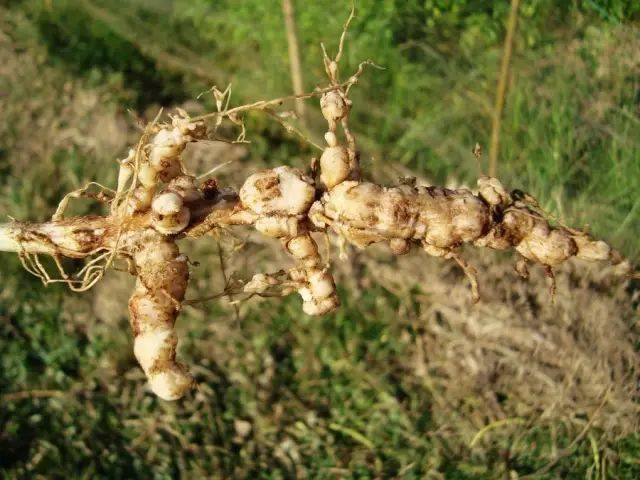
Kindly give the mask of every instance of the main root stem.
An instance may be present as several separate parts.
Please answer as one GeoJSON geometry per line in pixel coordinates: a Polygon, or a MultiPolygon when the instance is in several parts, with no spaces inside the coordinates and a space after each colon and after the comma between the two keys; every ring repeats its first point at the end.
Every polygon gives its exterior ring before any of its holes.
{"type": "Polygon", "coordinates": [[[129,304],[134,341],[134,352],[154,392],[163,399],[176,400],[195,384],[186,367],[176,361],[177,337],[173,326],[181,309],[189,277],[189,261],[178,251],[177,242],[188,237],[198,237],[236,225],[250,226],[266,236],[280,239],[286,252],[294,259],[295,267],[276,274],[257,274],[244,286],[226,281],[224,296],[242,292],[249,296],[287,295],[296,291],[303,299],[303,310],[310,315],[322,315],[339,307],[339,301],[330,267],[321,257],[312,232],[333,233],[342,241],[361,249],[375,243],[386,243],[394,254],[403,255],[416,245],[430,255],[454,260],[469,280],[473,302],[480,300],[477,272],[459,253],[464,244],[500,250],[514,249],[520,257],[516,271],[527,276],[526,262],[541,265],[553,280],[553,270],[573,257],[616,264],[621,275],[636,276],[628,262],[604,242],[592,239],[587,233],[552,223],[533,198],[519,191],[508,192],[496,178],[481,176],[476,191],[416,185],[414,181],[388,187],[362,180],[356,138],[348,125],[352,103],[348,94],[371,61],[363,62],[346,83],[340,80],[338,64],[343,54],[347,29],[354,15],[353,10],[341,36],[336,57],[332,59],[323,47],[325,68],[329,85],[314,92],[229,108],[230,87],[223,91],[212,88],[218,110],[192,119],[182,109],[165,124],[158,117],[146,127],[137,144],[121,162],[116,191],[92,183],[65,196],[51,221],[39,224],[16,222],[0,225],[0,251],[17,252],[25,268],[46,283],[65,282],[73,291],[84,291],[92,287],[116,259],[124,259],[138,280],[129,304]],[[327,122],[326,147],[312,144],[323,151],[318,163],[313,165],[315,179],[294,168],[282,166],[252,174],[237,192],[186,172],[180,156],[189,143],[207,140],[226,119],[241,129],[237,141],[244,141],[246,130],[240,114],[253,110],[265,112],[294,134],[304,137],[300,131],[281,119],[273,109],[284,101],[320,97],[321,112],[327,122]],[[64,218],[65,209],[72,198],[88,197],[109,204],[108,215],[64,218]],[[61,262],[62,257],[87,260],[85,266],[74,275],[67,274],[61,262]],[[60,278],[49,274],[38,257],[44,253],[53,257],[60,278]],[[100,187],[98,193],[89,193],[92,185],[100,187]],[[216,120],[209,130],[205,120],[216,120]]]}

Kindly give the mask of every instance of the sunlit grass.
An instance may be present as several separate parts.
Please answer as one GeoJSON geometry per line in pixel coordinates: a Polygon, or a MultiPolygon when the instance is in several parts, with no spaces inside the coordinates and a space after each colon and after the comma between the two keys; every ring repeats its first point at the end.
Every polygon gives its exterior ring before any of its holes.
{"type": "MultiPolygon", "coordinates": [[[[3,477],[140,478],[208,477],[231,478],[426,478],[494,478],[507,468],[522,474],[536,472],[576,437],[576,426],[554,421],[518,430],[519,421],[503,422],[483,435],[475,449],[469,443],[481,429],[455,430],[462,418],[470,425],[491,425],[493,412],[476,411],[480,400],[469,394],[446,419],[435,371],[417,374],[412,348],[425,327],[419,312],[435,299],[412,285],[408,293],[385,288],[379,275],[371,272],[368,284],[341,288],[342,311],[318,320],[302,315],[298,298],[242,305],[239,322],[225,301],[186,309],[180,320],[181,352],[200,382],[200,391],[181,403],[163,403],[147,393],[143,376],[132,355],[126,315],[127,284],[122,273],[94,295],[74,295],[59,287],[44,287],[22,270],[17,259],[3,256],[0,274],[0,470],[3,477]]],[[[221,85],[233,80],[236,101],[286,94],[291,90],[277,2],[188,2],[143,4],[157,13],[151,29],[129,31],[142,43],[131,46],[125,38],[115,43],[123,56],[108,57],[108,65],[73,64],[74,46],[60,53],[42,21],[74,28],[59,35],[108,48],[114,33],[108,27],[84,32],[90,14],[73,4],[81,18],[66,24],[50,2],[21,2],[31,21],[16,13],[6,16],[2,31],[27,51],[2,57],[23,77],[1,80],[4,123],[0,131],[0,214],[39,220],[50,214],[61,193],[78,187],[85,180],[113,181],[114,159],[124,150],[128,134],[123,110],[135,104],[155,109],[154,102],[192,98],[209,85],[176,66],[164,67],[156,52],[176,53],[187,47],[202,65],[211,62],[221,85]],[[126,72],[133,61],[152,68],[157,60],[160,72],[147,87],[140,65],[126,72]],[[109,125],[123,125],[121,137],[104,133],[109,125]],[[114,142],[94,145],[80,141],[93,136],[114,142]],[[128,74],[142,92],[121,84],[128,74]],[[162,82],[162,98],[155,97],[154,82],[162,82]]],[[[595,232],[636,258],[640,219],[640,162],[637,102],[638,34],[580,14],[574,32],[559,31],[553,43],[540,32],[545,19],[524,17],[503,124],[500,174],[514,187],[530,190],[565,223],[581,226],[587,222],[595,232]]],[[[443,26],[436,37],[427,37],[412,2],[363,2],[349,42],[346,73],[365,57],[386,66],[386,71],[371,71],[358,86],[354,124],[365,150],[363,165],[369,174],[390,177],[385,167],[403,166],[434,181],[473,182],[478,170],[470,151],[475,142],[487,143],[491,102],[500,50],[500,16],[480,15],[479,24],[443,26]],[[443,34],[463,29],[459,42],[443,34]]],[[[631,479],[640,477],[638,435],[600,445],[595,432],[559,463],[545,478],[610,478],[631,479]],[[618,461],[601,466],[604,457],[618,461]]],[[[321,77],[319,39],[334,47],[346,10],[326,0],[298,5],[308,89],[321,77]]],[[[254,137],[249,161],[304,163],[308,157],[279,128],[253,117],[254,137]]],[[[209,260],[195,271],[194,294],[216,291],[217,262],[209,260]]],[[[131,3],[106,8],[120,22],[126,22],[131,3]]],[[[507,269],[502,267],[488,281],[497,285],[507,269]]],[[[517,313],[533,307],[516,296],[517,313]]],[[[434,270],[433,283],[454,274],[434,270]]],[[[445,322],[447,311],[429,320],[445,322]]]]}

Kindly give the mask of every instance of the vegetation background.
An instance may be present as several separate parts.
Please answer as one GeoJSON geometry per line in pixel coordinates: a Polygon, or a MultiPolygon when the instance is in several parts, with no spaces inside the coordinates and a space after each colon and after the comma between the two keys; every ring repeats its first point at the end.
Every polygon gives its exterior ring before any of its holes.
{"type": "MultiPolygon", "coordinates": [[[[543,276],[537,272],[528,284],[514,277],[509,255],[470,253],[484,280],[485,299],[480,307],[470,307],[464,280],[454,267],[420,255],[395,260],[378,248],[338,266],[343,310],[318,320],[302,315],[298,298],[231,305],[227,298],[186,308],[180,319],[181,351],[201,383],[198,392],[184,401],[166,404],[150,395],[132,353],[125,306],[132,281],[116,271],[89,294],[75,295],[60,287],[44,287],[22,270],[17,259],[3,254],[0,271],[0,471],[3,478],[174,478],[521,478],[640,478],[638,379],[638,286],[613,280],[605,268],[571,265],[560,273],[558,301],[550,304],[543,276]]],[[[207,88],[233,84],[233,104],[281,96],[292,92],[282,8],[280,0],[0,0],[0,211],[4,218],[43,220],[52,214],[61,195],[91,180],[113,185],[117,164],[136,137],[138,123],[155,115],[161,105],[196,111],[213,107],[207,88]]],[[[533,193],[547,210],[569,225],[586,226],[636,261],[640,252],[640,3],[632,0],[523,0],[502,123],[498,173],[505,183],[533,193]]],[[[363,150],[363,168],[370,177],[389,183],[408,173],[428,182],[472,185],[479,172],[471,151],[476,142],[487,146],[509,2],[466,0],[359,0],[342,71],[351,72],[366,58],[386,68],[368,71],[354,91],[353,126],[363,150]]],[[[307,166],[312,152],[266,117],[248,116],[250,145],[232,146],[213,142],[190,150],[189,166],[202,172],[229,159],[235,163],[221,171],[220,181],[238,187],[248,172],[265,165],[307,166]]],[[[188,249],[198,262],[191,288],[192,299],[221,290],[221,269],[239,276],[281,268],[287,261],[271,243],[243,233],[241,242],[213,238],[188,249]]],[[[323,82],[320,40],[333,51],[351,5],[333,0],[295,1],[305,91],[323,82]]],[[[324,127],[316,105],[309,102],[307,122],[312,136],[319,139],[324,127]]],[[[82,204],[77,213],[93,211],[82,204]]]]}

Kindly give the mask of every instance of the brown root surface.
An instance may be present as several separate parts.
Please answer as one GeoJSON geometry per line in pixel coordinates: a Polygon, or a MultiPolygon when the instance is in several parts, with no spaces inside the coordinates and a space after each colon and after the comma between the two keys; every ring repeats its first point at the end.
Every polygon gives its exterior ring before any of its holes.
{"type": "Polygon", "coordinates": [[[176,349],[178,340],[174,327],[186,289],[189,275],[186,256],[180,255],[178,248],[172,240],[168,240],[151,229],[143,233],[133,248],[137,277],[135,290],[129,302],[130,319],[134,337],[134,352],[149,381],[152,390],[161,398],[167,400],[175,400],[182,397],[192,386],[194,382],[185,366],[176,362],[176,349]]]}

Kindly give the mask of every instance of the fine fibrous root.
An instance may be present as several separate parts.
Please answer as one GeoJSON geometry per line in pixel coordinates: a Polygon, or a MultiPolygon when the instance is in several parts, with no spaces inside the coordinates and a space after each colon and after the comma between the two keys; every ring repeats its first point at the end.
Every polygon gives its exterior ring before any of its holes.
{"type": "MultiPolygon", "coordinates": [[[[509,193],[497,178],[480,176],[476,191],[416,185],[415,180],[388,187],[361,180],[356,138],[349,128],[349,115],[353,105],[348,93],[370,62],[363,62],[347,82],[340,82],[338,64],[343,53],[347,27],[354,16],[352,12],[341,36],[337,56],[330,58],[323,46],[325,68],[330,86],[291,99],[319,97],[320,109],[326,121],[325,146],[318,161],[312,161],[313,178],[295,168],[283,166],[257,172],[246,180],[238,192],[219,186],[215,179],[201,180],[212,172],[197,177],[186,171],[180,156],[189,143],[208,140],[226,118],[242,129],[237,141],[244,141],[245,127],[239,115],[249,110],[272,111],[283,99],[261,101],[233,108],[228,107],[230,90],[212,89],[218,111],[193,119],[180,109],[169,123],[159,123],[159,116],[145,128],[137,144],[120,163],[116,191],[92,183],[65,196],[51,221],[39,224],[15,222],[0,225],[0,251],[17,252],[26,269],[47,283],[63,282],[80,292],[94,285],[117,258],[126,261],[137,280],[129,305],[135,355],[146,375],[152,391],[165,400],[180,399],[195,383],[187,368],[175,360],[178,339],[173,326],[184,302],[191,262],[178,250],[178,240],[228,231],[231,226],[251,226],[264,235],[278,239],[295,264],[291,269],[272,274],[258,273],[248,282],[227,282],[224,295],[286,295],[296,292],[303,298],[302,308],[308,315],[322,315],[337,309],[340,303],[328,260],[321,257],[313,233],[336,233],[341,245],[348,243],[360,249],[375,243],[385,243],[394,255],[404,255],[415,245],[430,255],[455,261],[469,280],[473,302],[480,298],[476,269],[465,261],[459,250],[464,244],[500,250],[514,249],[519,257],[515,270],[523,277],[528,277],[527,263],[541,265],[551,280],[554,293],[553,270],[571,258],[613,263],[620,274],[633,276],[631,265],[605,242],[592,239],[586,232],[551,223],[532,197],[517,190],[509,193]],[[111,204],[107,216],[63,217],[70,199],[84,197],[111,204]],[[86,259],[84,268],[72,275],[65,272],[60,258],[86,259]],[[61,278],[49,274],[38,256],[52,255],[61,278]],[[97,193],[91,193],[91,185],[99,187],[97,193]],[[204,122],[215,119],[211,128],[204,122]]],[[[287,129],[300,136],[300,130],[287,129]]]]}

